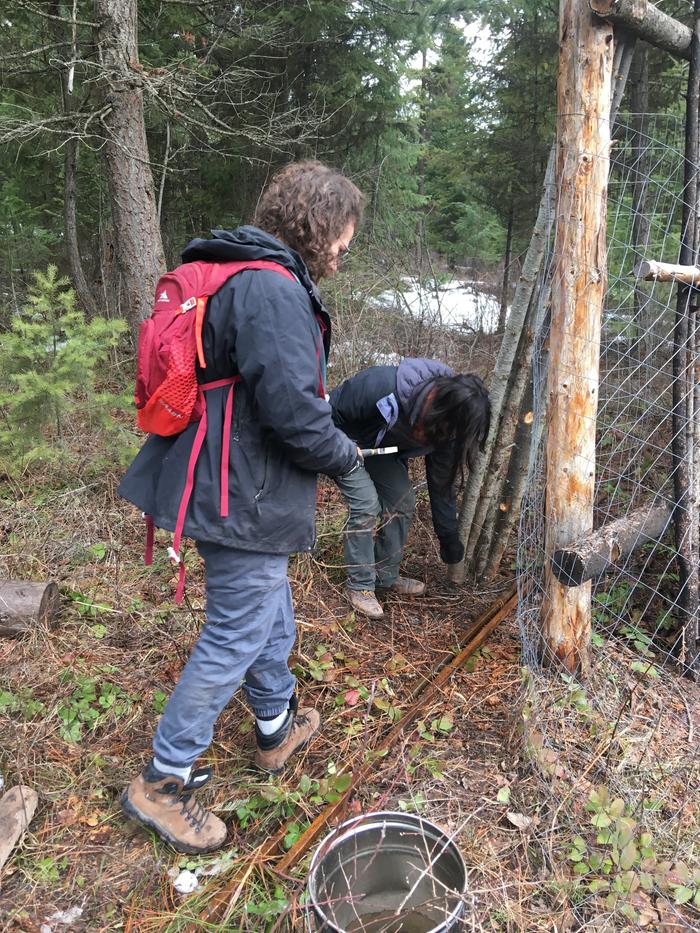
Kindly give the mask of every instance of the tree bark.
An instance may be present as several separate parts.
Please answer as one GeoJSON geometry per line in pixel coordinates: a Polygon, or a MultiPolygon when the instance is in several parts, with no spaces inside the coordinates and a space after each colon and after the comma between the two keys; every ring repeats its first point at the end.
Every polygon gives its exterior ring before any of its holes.
{"type": "Polygon", "coordinates": [[[586,6],[574,0],[560,0],[560,48],[557,111],[557,183],[558,199],[552,282],[552,303],[546,456],[545,550],[544,596],[541,609],[544,662],[562,665],[568,672],[586,675],[590,664],[591,584],[572,589],[562,586],[548,567],[553,552],[592,530],[595,469],[595,429],[597,410],[601,320],[606,281],[606,204],[609,163],[611,88],[613,53],[612,26],[595,19],[586,6]]]}
{"type": "Polygon", "coordinates": [[[638,37],[649,43],[685,60],[690,60],[691,29],[672,17],[662,12],[647,0],[589,0],[590,6],[597,16],[615,24],[619,24],[638,37]]]}
{"type": "Polygon", "coordinates": [[[0,635],[17,636],[43,623],[52,629],[55,625],[60,602],[58,587],[54,582],[47,583],[16,581],[0,581],[0,635]]]}
{"type": "Polygon", "coordinates": [[[504,259],[504,266],[497,332],[500,334],[505,332],[508,306],[509,278],[510,269],[512,258],[512,247],[514,216],[514,205],[511,197],[509,208],[507,230],[504,259]]]}
{"type": "Polygon", "coordinates": [[[104,151],[107,165],[117,258],[128,305],[126,313],[134,332],[151,310],[156,282],[166,268],[145,129],[143,95],[137,41],[137,0],[95,0],[95,10],[100,23],[97,33],[101,62],[105,74],[102,80],[105,101],[111,109],[102,120],[108,136],[104,151]]]}
{"type": "MultiPolygon", "coordinates": [[[[696,310],[696,294],[688,284],[680,284],[678,290],[674,336],[673,373],[673,439],[672,443],[675,508],[675,536],[679,572],[678,619],[683,636],[681,661],[688,659],[689,667],[698,673],[698,621],[700,614],[700,584],[698,562],[700,558],[698,505],[700,430],[697,423],[699,415],[695,373],[698,348],[696,310]]],[[[695,19],[686,103],[686,111],[683,209],[679,266],[694,266],[697,261],[700,226],[698,222],[698,161],[700,154],[700,0],[695,0],[695,19]]]]}
{"type": "Polygon", "coordinates": [[[551,571],[562,584],[573,587],[600,576],[639,547],[662,536],[670,524],[673,511],[673,506],[669,503],[658,506],[641,508],[609,523],[577,542],[553,553],[551,571]]]}

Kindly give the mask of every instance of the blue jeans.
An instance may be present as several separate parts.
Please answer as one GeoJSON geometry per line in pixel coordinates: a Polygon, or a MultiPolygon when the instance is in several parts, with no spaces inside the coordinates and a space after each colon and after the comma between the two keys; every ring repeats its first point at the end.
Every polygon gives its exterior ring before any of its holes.
{"type": "Polygon", "coordinates": [[[364,465],[346,477],[337,478],[336,482],[343,493],[349,509],[344,538],[344,556],[349,588],[357,590],[373,590],[377,587],[388,587],[398,579],[400,564],[415,510],[416,497],[405,463],[393,454],[367,458],[364,465]]]}
{"type": "Polygon", "coordinates": [[[273,717],[287,710],[296,682],[288,666],[288,659],[295,640],[295,626],[291,594],[287,576],[288,556],[243,551],[200,541],[197,548],[205,563],[206,593],[206,622],[160,720],[153,742],[154,753],[160,762],[177,767],[190,766],[211,744],[215,721],[241,685],[256,716],[273,717]]]}

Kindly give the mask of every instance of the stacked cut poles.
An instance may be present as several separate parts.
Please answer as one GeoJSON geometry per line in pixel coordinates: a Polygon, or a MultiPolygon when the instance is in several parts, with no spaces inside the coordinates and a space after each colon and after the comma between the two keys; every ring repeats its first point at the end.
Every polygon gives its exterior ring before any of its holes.
{"type": "MultiPolygon", "coordinates": [[[[697,675],[698,663],[698,647],[700,532],[698,484],[700,480],[700,424],[700,403],[696,372],[698,357],[697,291],[692,285],[679,283],[674,331],[673,382],[673,450],[675,514],[675,531],[680,583],[678,600],[682,635],[682,659],[697,675]]],[[[679,263],[683,266],[692,266],[698,261],[698,245],[700,241],[698,163],[700,157],[699,136],[700,80],[700,0],[695,0],[695,22],[692,36],[686,110],[683,211],[679,263]]]]}
{"type": "Polygon", "coordinates": [[[575,587],[564,586],[550,570],[553,552],[585,535],[592,530],[595,471],[595,446],[601,323],[606,281],[606,208],[609,161],[613,42],[612,25],[594,17],[586,0],[560,0],[560,45],[557,102],[556,184],[558,193],[551,293],[552,304],[546,430],[544,591],[541,612],[542,660],[561,664],[568,672],[586,674],[590,666],[591,582],[575,587]]]}

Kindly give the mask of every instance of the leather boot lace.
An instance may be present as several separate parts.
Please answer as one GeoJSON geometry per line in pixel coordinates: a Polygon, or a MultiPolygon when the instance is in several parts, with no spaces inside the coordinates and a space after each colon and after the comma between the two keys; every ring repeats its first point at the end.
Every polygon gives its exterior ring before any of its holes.
{"type": "Polygon", "coordinates": [[[190,825],[194,828],[196,833],[199,833],[204,827],[209,816],[209,812],[189,794],[183,794],[177,799],[181,806],[180,813],[190,825]]]}
{"type": "Polygon", "coordinates": [[[193,797],[193,793],[205,785],[211,779],[212,769],[207,767],[193,771],[188,782],[178,791],[176,785],[169,783],[159,789],[158,793],[175,796],[174,805],[180,804],[180,815],[199,833],[205,825],[210,813],[193,797]]]}
{"type": "Polygon", "coordinates": [[[303,726],[310,727],[310,720],[306,714],[294,713],[294,719],[291,726],[290,731],[291,732],[303,726]]]}

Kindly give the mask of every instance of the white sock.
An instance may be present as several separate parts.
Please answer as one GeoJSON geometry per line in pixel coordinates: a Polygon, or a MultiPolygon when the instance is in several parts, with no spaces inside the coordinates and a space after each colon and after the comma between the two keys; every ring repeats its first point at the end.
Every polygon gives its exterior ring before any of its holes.
{"type": "Polygon", "coordinates": [[[153,763],[154,767],[160,772],[166,775],[171,775],[182,779],[184,783],[187,783],[191,773],[191,767],[184,767],[180,768],[167,765],[154,758],[153,763]]]}
{"type": "Polygon", "coordinates": [[[288,714],[288,710],[286,710],[273,719],[267,719],[263,720],[256,717],[256,724],[258,729],[263,735],[268,736],[274,734],[283,725],[287,718],[288,714]]]}

